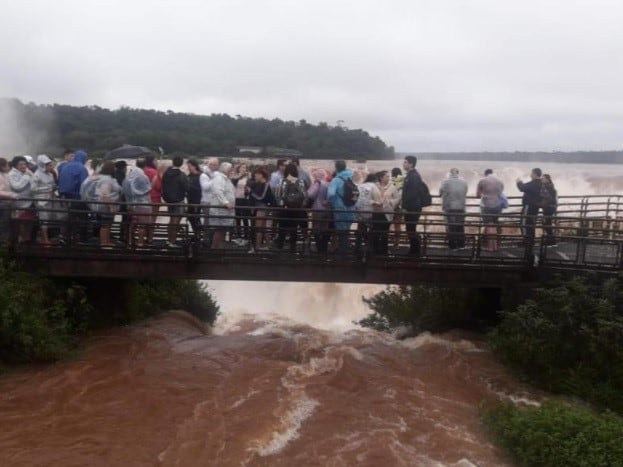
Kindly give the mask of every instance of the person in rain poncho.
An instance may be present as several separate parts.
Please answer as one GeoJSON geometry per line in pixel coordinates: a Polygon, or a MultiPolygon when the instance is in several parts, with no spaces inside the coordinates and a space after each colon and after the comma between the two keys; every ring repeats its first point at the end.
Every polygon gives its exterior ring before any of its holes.
{"type": "Polygon", "coordinates": [[[32,194],[31,190],[32,182],[32,174],[28,167],[26,158],[23,156],[17,156],[12,159],[11,164],[12,167],[7,176],[9,186],[12,192],[16,194],[18,198],[14,203],[15,210],[13,214],[14,218],[18,219],[19,225],[18,242],[26,242],[31,240],[31,235],[35,219],[35,213],[32,209],[32,194]]]}
{"type": "Polygon", "coordinates": [[[123,190],[128,206],[128,211],[131,217],[130,224],[130,244],[134,243],[136,247],[142,247],[146,244],[148,229],[152,220],[152,211],[150,195],[152,187],[150,180],[144,172],[145,165],[146,163],[144,159],[137,159],[135,167],[131,167],[123,183],[123,190]]]}
{"type": "Polygon", "coordinates": [[[54,200],[56,199],[55,193],[58,183],[58,178],[55,169],[53,160],[45,154],[37,156],[38,169],[33,175],[31,186],[32,197],[36,199],[35,206],[37,209],[40,226],[40,241],[44,244],[49,244],[48,227],[51,222],[57,220],[57,214],[56,210],[60,208],[54,200]]]}

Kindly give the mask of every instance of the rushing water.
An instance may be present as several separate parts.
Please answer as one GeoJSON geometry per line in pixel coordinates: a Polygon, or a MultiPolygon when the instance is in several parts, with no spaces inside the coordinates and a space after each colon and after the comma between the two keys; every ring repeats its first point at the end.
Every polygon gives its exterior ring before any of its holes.
{"type": "MultiPolygon", "coordinates": [[[[359,298],[379,291],[379,286],[361,285],[210,282],[223,311],[215,329],[209,329],[181,311],[132,326],[101,332],[89,338],[75,358],[55,365],[21,369],[0,378],[0,466],[95,466],[351,466],[496,466],[513,464],[491,441],[479,419],[479,403],[504,399],[538,405],[543,396],[521,385],[494,357],[476,337],[460,331],[434,336],[426,334],[402,341],[352,325],[369,312],[359,298]]],[[[620,166],[559,166],[544,168],[551,172],[562,194],[609,193],[623,186],[620,166]]],[[[510,188],[515,177],[528,172],[531,163],[509,167],[497,163],[422,163],[421,170],[433,188],[450,166],[459,166],[472,186],[484,167],[493,165],[510,188]]]]}
{"type": "Polygon", "coordinates": [[[505,397],[537,402],[538,396],[522,388],[479,342],[457,332],[435,337],[427,334],[401,342],[375,332],[359,330],[345,332],[324,331],[283,318],[266,320],[256,315],[241,316],[235,326],[217,327],[216,332],[205,334],[203,327],[179,311],[126,329],[117,329],[94,336],[74,361],[18,372],[0,380],[0,465],[162,465],[169,466],[222,465],[226,466],[357,465],[371,466],[388,465],[509,465],[502,452],[492,445],[479,421],[479,402],[505,397]]]}

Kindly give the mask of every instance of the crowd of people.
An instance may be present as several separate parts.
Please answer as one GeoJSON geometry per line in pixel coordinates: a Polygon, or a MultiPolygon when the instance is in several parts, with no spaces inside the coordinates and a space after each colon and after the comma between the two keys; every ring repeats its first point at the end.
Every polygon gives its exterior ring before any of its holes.
{"type": "MultiPolygon", "coordinates": [[[[310,173],[303,169],[298,158],[279,159],[272,174],[263,166],[249,168],[245,163],[234,165],[212,157],[204,164],[197,160],[174,156],[170,165],[157,161],[153,155],[146,155],[129,164],[125,160],[105,161],[89,175],[86,152],[67,150],[58,164],[49,156],[16,156],[10,162],[0,157],[1,240],[7,240],[10,216],[18,220],[18,242],[35,241],[44,245],[68,240],[89,241],[89,225],[96,224],[100,247],[118,246],[147,247],[153,244],[157,216],[168,216],[166,247],[177,248],[180,223],[185,219],[192,231],[192,238],[205,248],[222,249],[229,240],[252,253],[264,249],[282,250],[288,245],[290,252],[302,252],[313,248],[317,253],[347,255],[353,247],[357,253],[388,255],[391,236],[396,246],[405,229],[410,255],[419,257],[421,248],[417,227],[422,209],[432,203],[429,190],[416,168],[417,160],[413,155],[405,157],[402,168],[367,174],[360,180],[343,160],[335,161],[333,174],[317,167],[310,173]],[[116,215],[122,219],[118,237],[113,238],[112,226],[116,215]],[[54,237],[49,234],[50,225],[57,228],[54,237]]],[[[535,167],[528,182],[517,181],[517,187],[523,194],[523,232],[526,245],[534,242],[536,215],[542,209],[547,244],[555,243],[551,220],[556,210],[557,196],[550,176],[535,167]]],[[[453,167],[439,189],[449,249],[465,248],[465,225],[468,184],[453,167]]],[[[502,181],[488,168],[476,187],[484,228],[484,249],[495,251],[499,246],[499,216],[508,205],[502,181]]]]}

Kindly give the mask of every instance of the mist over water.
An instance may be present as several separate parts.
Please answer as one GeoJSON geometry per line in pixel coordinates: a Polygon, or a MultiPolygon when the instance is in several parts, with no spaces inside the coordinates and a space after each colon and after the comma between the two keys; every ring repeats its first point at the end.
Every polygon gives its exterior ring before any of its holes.
{"type": "Polygon", "coordinates": [[[306,324],[318,329],[336,331],[346,331],[356,326],[352,323],[365,317],[370,311],[361,298],[369,297],[382,290],[383,286],[368,284],[302,283],[288,282],[248,282],[226,281],[209,281],[208,285],[220,305],[222,312],[217,323],[216,331],[227,330],[241,319],[256,315],[266,318],[287,320],[293,323],[306,324]]]}
{"type": "Polygon", "coordinates": [[[5,99],[0,96],[0,157],[4,157],[10,160],[13,156],[26,154],[37,155],[43,147],[47,147],[51,137],[50,134],[54,126],[54,118],[51,112],[40,114],[37,122],[27,122],[20,113],[16,112],[12,99],[5,99]]]}

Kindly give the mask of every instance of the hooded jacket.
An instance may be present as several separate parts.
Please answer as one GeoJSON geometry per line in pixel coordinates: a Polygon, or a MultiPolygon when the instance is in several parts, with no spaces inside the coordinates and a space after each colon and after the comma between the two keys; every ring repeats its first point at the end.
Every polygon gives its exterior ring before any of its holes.
{"type": "Polygon", "coordinates": [[[38,170],[33,175],[31,186],[31,190],[33,197],[43,201],[37,201],[37,206],[45,206],[50,199],[53,198],[54,191],[56,187],[57,181],[54,173],[46,172],[46,165],[53,161],[46,155],[41,155],[37,157],[38,170]]]}
{"type": "Polygon", "coordinates": [[[348,230],[351,224],[355,219],[355,210],[354,206],[349,207],[345,205],[343,201],[344,191],[344,179],[352,178],[353,172],[349,169],[345,169],[335,176],[330,183],[328,190],[328,198],[333,208],[335,225],[337,230],[348,230]]]}
{"type": "Polygon", "coordinates": [[[123,182],[123,193],[127,202],[137,204],[149,204],[150,200],[151,184],[147,176],[144,171],[137,167],[132,167],[123,182]]]}
{"type": "Polygon", "coordinates": [[[76,151],[74,155],[74,160],[63,164],[63,168],[59,175],[59,193],[63,198],[74,199],[80,199],[80,189],[83,182],[88,176],[88,172],[85,166],[88,155],[83,151],[76,151]]]}
{"type": "MultiPolygon", "coordinates": [[[[32,196],[31,190],[32,178],[32,173],[28,170],[22,172],[14,167],[8,173],[7,177],[10,189],[20,198],[31,198],[32,196]]],[[[22,200],[18,199],[14,204],[17,209],[26,209],[32,206],[32,200],[22,200]]]]}
{"type": "Polygon", "coordinates": [[[184,201],[188,188],[188,180],[186,174],[176,167],[169,167],[164,173],[162,177],[162,197],[166,203],[180,203],[184,201]]]}

